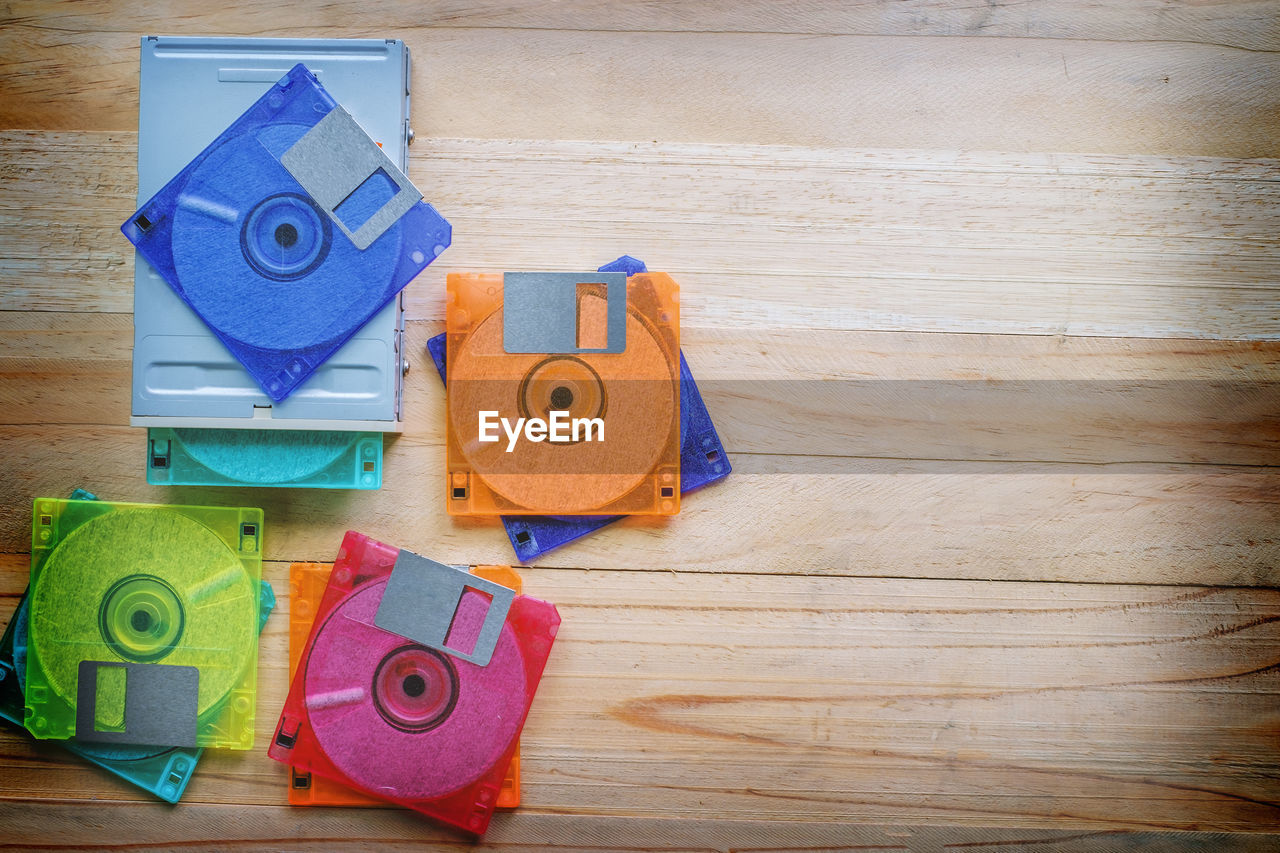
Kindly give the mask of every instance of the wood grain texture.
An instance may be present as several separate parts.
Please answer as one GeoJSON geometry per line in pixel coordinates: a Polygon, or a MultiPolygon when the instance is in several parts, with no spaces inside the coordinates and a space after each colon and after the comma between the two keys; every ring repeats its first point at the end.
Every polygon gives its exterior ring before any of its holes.
{"type": "Polygon", "coordinates": [[[631,12],[602,3],[455,5],[425,12],[416,4],[372,3],[354,11],[345,4],[245,2],[234,15],[197,3],[141,3],[124,18],[115,3],[10,4],[0,24],[0,128],[130,130],[136,125],[136,48],[142,34],[400,36],[415,50],[415,92],[431,109],[418,113],[421,136],[607,139],[1031,151],[1198,154],[1238,157],[1276,156],[1280,95],[1275,3],[1247,3],[1232,11],[1211,3],[1141,4],[1129,13],[1103,12],[1077,2],[967,8],[955,2],[899,4],[883,0],[846,11],[832,4],[808,11],[803,4],[714,4],[704,10],[659,3],[631,12]]]}
{"type": "MultiPolygon", "coordinates": [[[[1277,724],[1274,695],[1280,639],[1280,593],[1270,590],[943,581],[542,569],[527,576],[528,592],[557,602],[565,622],[522,742],[523,812],[696,820],[862,821],[1053,827],[1058,821],[1089,828],[1240,830],[1280,830],[1280,776],[1268,762],[1277,724]]],[[[10,764],[0,798],[38,789],[58,797],[140,800],[143,796],[7,731],[0,745],[10,764]]],[[[209,752],[185,799],[191,803],[281,804],[284,770],[258,750],[248,754],[209,752]]],[[[286,690],[287,619],[275,616],[263,634],[259,708],[280,707],[286,690]]],[[[25,557],[0,557],[9,609],[25,578],[25,557]]],[[[287,588],[285,563],[271,563],[266,574],[279,591],[287,588]]],[[[268,738],[274,719],[263,713],[257,735],[268,738]]],[[[401,820],[377,815],[363,829],[401,820]]]]}
{"type": "MultiPolygon", "coordinates": [[[[1274,472],[1280,450],[1280,399],[1274,383],[1280,344],[835,332],[692,330],[683,345],[737,470],[729,487],[690,496],[680,516],[663,523],[635,518],[544,557],[539,565],[747,572],[1270,585],[1280,562],[1280,500],[1274,472]]],[[[31,496],[63,494],[85,482],[106,498],[155,502],[207,500],[208,489],[151,487],[140,477],[146,434],[128,427],[131,330],[127,317],[116,315],[0,312],[9,357],[0,358],[0,436],[27,464],[0,481],[0,551],[26,551],[31,496]],[[93,453],[76,450],[90,440],[93,453]]],[[[409,325],[406,433],[387,445],[384,489],[358,496],[366,532],[460,562],[504,562],[512,559],[505,533],[492,524],[454,522],[442,513],[444,393],[424,346],[441,324],[415,321],[409,325]]],[[[326,560],[352,520],[352,494],[301,490],[282,500],[256,489],[218,490],[219,501],[272,505],[266,552],[277,559],[326,560]]]]}
{"type": "Polygon", "coordinates": [[[330,559],[347,527],[451,562],[507,563],[512,553],[499,526],[451,521],[441,509],[443,390],[422,348],[441,329],[443,278],[449,270],[583,269],[627,251],[682,282],[682,345],[736,469],[730,480],[692,496],[666,524],[631,519],[548,555],[523,573],[527,591],[559,605],[564,625],[522,742],[524,802],[476,845],[400,809],[288,809],[282,768],[264,753],[207,753],[180,807],[168,807],[46,744],[0,729],[0,849],[416,849],[720,851],[1267,851],[1280,848],[1280,535],[1280,4],[1276,0],[986,3],[952,0],[678,2],[330,3],[15,0],[0,5],[0,617],[7,620],[26,582],[31,499],[85,485],[106,499],[264,506],[266,574],[282,599],[262,638],[258,736],[264,743],[286,694],[287,562],[330,559]],[[143,478],[144,431],[128,428],[133,256],[117,227],[136,205],[137,43],[143,33],[402,37],[415,55],[413,178],[454,227],[454,246],[410,287],[405,433],[387,443],[385,487],[376,493],[148,487],[143,478]]]}
{"type": "MultiPolygon", "coordinates": [[[[1182,41],[1263,50],[1280,49],[1280,33],[1275,26],[1275,0],[1219,0],[1215,2],[1170,2],[1166,0],[1136,0],[1122,8],[1099,6],[1080,0],[1057,0],[1035,4],[977,6],[964,0],[915,0],[899,3],[871,0],[855,4],[829,0],[774,2],[770,0],[715,0],[694,4],[671,0],[656,0],[641,4],[621,4],[600,0],[570,0],[553,4],[532,0],[510,0],[502,3],[462,2],[416,6],[393,0],[371,0],[354,7],[309,2],[290,7],[261,2],[242,3],[233,19],[215,19],[228,34],[252,35],[273,29],[296,29],[300,18],[317,31],[341,30],[341,36],[388,27],[400,32],[421,29],[487,28],[603,32],[763,33],[854,35],[919,35],[948,36],[972,34],[999,37],[1125,41],[1182,41]]],[[[7,19],[16,25],[67,32],[124,30],[116,3],[106,0],[21,0],[6,4],[7,19]]],[[[148,18],[158,17],[177,27],[196,27],[201,21],[191,19],[215,14],[201,3],[145,0],[132,7],[148,18]]]]}
{"type": "MultiPolygon", "coordinates": [[[[455,227],[454,245],[407,290],[410,317],[442,319],[444,275],[450,270],[593,267],[625,250],[679,275],[685,327],[729,326],[1257,339],[1280,337],[1280,316],[1274,296],[1280,265],[1280,161],[1227,161],[1196,158],[971,154],[733,146],[455,140],[431,140],[415,145],[412,175],[455,227]]],[[[0,293],[0,310],[132,311],[132,251],[117,229],[136,206],[134,134],[7,133],[0,134],[0,232],[8,250],[0,261],[0,275],[13,284],[0,293]],[[92,190],[83,202],[67,205],[83,187],[92,190]]]]}
{"type": "Polygon", "coordinates": [[[101,844],[102,832],[119,827],[123,814],[138,813],[139,806],[99,802],[0,801],[0,824],[10,828],[16,842],[0,844],[2,850],[98,849],[129,852],[162,849],[217,852],[239,849],[312,852],[363,849],[386,851],[465,850],[481,853],[564,850],[681,853],[785,853],[791,851],[900,851],[904,853],[943,853],[976,849],[991,853],[1113,853],[1118,850],[1169,853],[1271,853],[1280,839],[1278,834],[1132,830],[1074,830],[1000,827],[865,825],[843,822],[659,819],[551,814],[530,810],[498,815],[482,841],[462,840],[399,811],[319,810],[303,819],[286,807],[192,804],[164,813],[158,805],[145,807],[145,814],[160,816],[131,827],[132,844],[101,844]],[[48,826],[65,826],[55,841],[49,842],[48,826]]]}

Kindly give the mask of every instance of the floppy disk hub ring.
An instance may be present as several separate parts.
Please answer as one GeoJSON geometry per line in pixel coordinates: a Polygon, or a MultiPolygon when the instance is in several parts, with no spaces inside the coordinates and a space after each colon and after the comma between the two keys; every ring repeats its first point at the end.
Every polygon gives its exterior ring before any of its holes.
{"type": "Polygon", "coordinates": [[[448,718],[457,703],[458,685],[456,668],[439,652],[415,643],[403,646],[388,653],[375,671],[373,682],[373,700],[383,718],[392,726],[406,732],[426,732],[438,726],[448,718]]]}
{"type": "Polygon", "coordinates": [[[271,279],[285,281],[306,276],[322,263],[328,255],[332,239],[332,230],[329,220],[312,201],[297,193],[279,193],[262,200],[247,216],[241,232],[241,248],[245,258],[256,271],[271,279]]]}
{"type": "Polygon", "coordinates": [[[521,383],[518,395],[520,416],[546,418],[552,410],[568,412],[570,418],[603,418],[606,412],[608,395],[598,372],[582,359],[571,355],[548,356],[529,370],[521,383]]]}
{"type": "Polygon", "coordinates": [[[155,662],[169,654],[180,640],[184,628],[185,616],[180,598],[171,585],[160,578],[149,574],[135,574],[115,582],[103,598],[99,614],[99,627],[104,641],[124,660],[136,662],[155,662]]]}

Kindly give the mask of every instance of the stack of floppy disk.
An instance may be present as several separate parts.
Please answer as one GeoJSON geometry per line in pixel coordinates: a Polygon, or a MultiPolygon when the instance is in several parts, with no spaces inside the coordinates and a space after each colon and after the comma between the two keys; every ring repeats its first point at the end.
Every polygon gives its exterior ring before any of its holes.
{"type": "Polygon", "coordinates": [[[626,516],[670,516],[679,512],[681,495],[725,478],[731,466],[679,345],[678,284],[666,273],[650,273],[642,261],[625,255],[589,273],[449,274],[446,332],[428,341],[428,350],[447,389],[448,433],[446,507],[452,516],[500,516],[518,559],[524,563],[626,516]]]}
{"type": "Polygon", "coordinates": [[[0,643],[0,716],[41,740],[50,740],[167,801],[177,802],[190,780],[204,746],[246,751],[253,745],[258,635],[275,603],[271,588],[261,578],[262,511],[258,509],[148,505],[104,502],[78,489],[69,500],[37,498],[33,506],[31,580],[0,643]]]}
{"type": "Polygon", "coordinates": [[[561,620],[554,605],[520,594],[520,577],[508,567],[447,565],[349,531],[332,565],[296,564],[291,569],[290,653],[293,682],[269,749],[270,756],[290,765],[289,802],[299,805],[368,805],[387,802],[411,808],[474,834],[484,833],[496,808],[519,804],[518,740],[561,620]]]}
{"type": "MultiPolygon", "coordinates": [[[[402,376],[407,367],[401,290],[449,245],[452,231],[405,176],[410,73],[408,50],[400,41],[147,38],[142,43],[138,209],[121,228],[136,248],[133,424],[147,428],[147,481],[160,485],[368,488],[381,486],[383,436],[400,430],[402,376]]],[[[446,329],[426,347],[447,387],[446,469],[436,482],[447,514],[501,520],[521,563],[628,516],[676,516],[684,493],[727,477],[730,463],[680,349],[679,288],[674,278],[624,256],[591,272],[457,272],[447,275],[446,329]]],[[[250,749],[254,733],[258,634],[275,600],[261,576],[264,513],[252,508],[109,503],[79,491],[70,499],[36,498],[33,509],[31,581],[0,648],[0,715],[174,803],[182,795],[203,747],[250,749]]],[[[486,831],[495,809],[519,803],[519,738],[561,621],[554,605],[525,595],[511,566],[450,566],[352,531],[341,541],[331,564],[294,563],[290,579],[290,689],[268,745],[269,756],[288,765],[288,800],[297,806],[399,804],[476,834],[486,831]]]]}
{"type": "Polygon", "coordinates": [[[263,40],[147,37],[142,43],[139,136],[139,209],[121,228],[136,248],[132,425],[148,427],[147,479],[155,484],[271,486],[371,489],[381,486],[383,434],[400,431],[402,375],[408,361],[403,349],[402,288],[450,244],[451,229],[403,173],[409,140],[409,52],[398,40],[263,40]]]}
{"type": "MultiPolygon", "coordinates": [[[[678,287],[672,278],[625,256],[591,273],[449,274],[446,333],[427,344],[447,387],[448,436],[445,505],[451,515],[502,516],[518,554],[523,560],[601,528],[622,516],[669,516],[678,513],[682,493],[722,478],[730,472],[727,458],[679,349],[678,287]]],[[[447,566],[350,531],[332,565],[294,564],[291,570],[291,689],[268,754],[290,765],[290,802],[302,805],[367,805],[378,800],[404,805],[471,832],[483,833],[496,808],[519,803],[518,739],[559,625],[555,606],[519,594],[520,578],[509,566],[447,566]]]]}

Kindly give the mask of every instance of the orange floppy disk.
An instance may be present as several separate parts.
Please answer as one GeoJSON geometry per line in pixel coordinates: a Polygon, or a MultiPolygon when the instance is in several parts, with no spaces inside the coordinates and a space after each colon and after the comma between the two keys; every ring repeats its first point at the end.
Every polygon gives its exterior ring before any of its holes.
{"type": "Polygon", "coordinates": [[[448,432],[446,505],[450,514],[466,516],[521,515],[671,515],[679,512],[681,435],[678,284],[666,273],[591,272],[587,273],[452,273],[447,278],[447,388],[448,432]]]}

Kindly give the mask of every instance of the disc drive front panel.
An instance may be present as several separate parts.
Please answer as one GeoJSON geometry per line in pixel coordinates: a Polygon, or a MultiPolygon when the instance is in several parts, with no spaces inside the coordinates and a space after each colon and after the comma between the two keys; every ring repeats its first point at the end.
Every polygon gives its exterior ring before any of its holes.
{"type": "MultiPolygon", "coordinates": [[[[384,307],[303,385],[281,402],[275,403],[154,269],[139,256],[135,264],[133,395],[132,413],[134,425],[262,428],[293,423],[302,428],[398,430],[402,376],[403,296],[384,307]]],[[[138,204],[151,197],[298,62],[303,62],[400,169],[405,169],[409,108],[409,52],[399,40],[253,39],[146,37],[141,46],[138,204]]]]}

